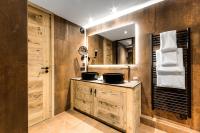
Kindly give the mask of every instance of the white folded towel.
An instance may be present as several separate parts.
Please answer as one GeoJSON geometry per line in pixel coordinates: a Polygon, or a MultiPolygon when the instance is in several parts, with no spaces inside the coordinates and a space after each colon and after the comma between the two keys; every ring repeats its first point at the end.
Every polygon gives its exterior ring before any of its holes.
{"type": "Polygon", "coordinates": [[[182,48],[178,48],[177,51],[177,65],[175,66],[166,67],[162,65],[161,65],[160,61],[161,63],[161,57],[162,55],[160,50],[157,50],[156,53],[156,62],[157,72],[159,73],[163,73],[167,72],[167,73],[171,72],[169,73],[175,73],[173,74],[179,73],[184,71],[183,58],[183,50],[182,48]]]}
{"type": "Polygon", "coordinates": [[[178,48],[177,52],[178,64],[177,66],[165,67],[161,65],[161,51],[159,50],[156,51],[156,63],[157,79],[157,86],[162,87],[176,88],[185,89],[185,70],[183,64],[183,50],[182,48],[178,48]]]}
{"type": "Polygon", "coordinates": [[[185,72],[184,70],[181,74],[177,75],[157,75],[157,86],[161,87],[176,88],[181,89],[185,89],[185,72]]]}
{"type": "Polygon", "coordinates": [[[170,52],[161,52],[161,62],[162,66],[176,66],[178,63],[177,55],[177,51],[174,51],[170,52]]]}
{"type": "Polygon", "coordinates": [[[173,31],[169,31],[160,33],[160,42],[161,58],[161,64],[164,66],[173,66],[177,65],[177,47],[176,36],[176,32],[174,29],[173,31]]]}
{"type": "Polygon", "coordinates": [[[172,30],[174,31],[169,31],[160,33],[160,48],[162,52],[167,52],[176,51],[177,47],[177,44],[176,40],[177,40],[176,34],[176,30],[172,30]]]}

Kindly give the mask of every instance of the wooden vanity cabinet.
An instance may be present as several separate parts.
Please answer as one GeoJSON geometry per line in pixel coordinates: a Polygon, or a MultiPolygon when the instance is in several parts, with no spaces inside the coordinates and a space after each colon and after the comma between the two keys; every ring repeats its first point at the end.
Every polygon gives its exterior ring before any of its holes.
{"type": "Polygon", "coordinates": [[[74,108],[79,110],[96,118],[99,120],[103,121],[110,125],[127,132],[128,133],[136,133],[136,127],[138,127],[140,122],[140,116],[141,112],[140,108],[141,104],[140,98],[140,84],[135,88],[127,88],[121,87],[102,84],[93,83],[89,82],[85,82],[80,80],[71,80],[71,109],[73,110],[74,108]]]}
{"type": "Polygon", "coordinates": [[[87,84],[83,82],[79,82],[78,84],[73,84],[75,85],[74,90],[74,106],[75,108],[80,110],[91,115],[93,115],[93,106],[94,102],[93,93],[93,89],[91,85],[89,84],[87,84]]]}
{"type": "Polygon", "coordinates": [[[101,86],[106,88],[101,88],[98,84],[96,88],[95,87],[94,100],[94,116],[102,120],[115,126],[125,130],[126,120],[125,114],[126,112],[126,99],[125,94],[126,93],[115,90],[111,90],[109,86],[102,85],[104,86],[101,86]]]}

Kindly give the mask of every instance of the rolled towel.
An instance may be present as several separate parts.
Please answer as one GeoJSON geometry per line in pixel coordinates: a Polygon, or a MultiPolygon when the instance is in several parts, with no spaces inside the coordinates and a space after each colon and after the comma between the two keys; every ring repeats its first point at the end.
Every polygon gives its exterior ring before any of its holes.
{"type": "Polygon", "coordinates": [[[177,43],[176,30],[171,30],[173,31],[169,31],[160,33],[160,48],[162,52],[169,52],[176,51],[177,47],[177,43]]]}

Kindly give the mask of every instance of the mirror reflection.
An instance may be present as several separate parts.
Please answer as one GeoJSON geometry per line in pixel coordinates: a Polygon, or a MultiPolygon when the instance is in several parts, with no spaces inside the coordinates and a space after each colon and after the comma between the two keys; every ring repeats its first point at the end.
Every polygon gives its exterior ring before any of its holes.
{"type": "Polygon", "coordinates": [[[119,28],[117,28],[107,31],[93,35],[88,37],[88,42],[89,46],[88,50],[89,60],[89,65],[102,65],[121,64],[135,64],[135,26],[134,24],[130,24],[119,28]]]}

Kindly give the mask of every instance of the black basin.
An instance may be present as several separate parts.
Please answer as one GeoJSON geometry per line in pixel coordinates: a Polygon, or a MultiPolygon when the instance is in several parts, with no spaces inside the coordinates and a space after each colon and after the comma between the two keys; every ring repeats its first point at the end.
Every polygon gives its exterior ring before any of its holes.
{"type": "Polygon", "coordinates": [[[124,83],[124,74],[120,73],[106,73],[104,74],[103,75],[103,79],[105,83],[115,84],[119,84],[124,83]]]}
{"type": "Polygon", "coordinates": [[[81,74],[82,80],[97,80],[98,73],[96,72],[84,72],[81,74]]]}

